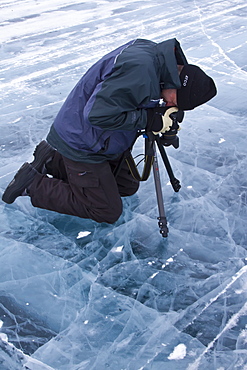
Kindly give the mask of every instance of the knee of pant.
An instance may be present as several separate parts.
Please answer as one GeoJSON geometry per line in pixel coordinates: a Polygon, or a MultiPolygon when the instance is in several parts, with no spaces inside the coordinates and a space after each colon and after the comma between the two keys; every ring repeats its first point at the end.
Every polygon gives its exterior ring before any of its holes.
{"type": "Polygon", "coordinates": [[[109,209],[106,211],[103,217],[104,221],[102,221],[111,224],[115,223],[118,220],[122,213],[122,202],[121,204],[121,208],[120,206],[116,208],[116,207],[109,209]]]}
{"type": "Polygon", "coordinates": [[[129,195],[133,195],[138,191],[139,187],[139,183],[140,182],[136,183],[135,187],[132,187],[129,192],[129,195]]]}
{"type": "Polygon", "coordinates": [[[126,188],[120,190],[120,194],[122,197],[134,195],[138,190],[139,188],[139,182],[137,182],[133,184],[131,185],[133,186],[126,188]]]}
{"type": "Polygon", "coordinates": [[[103,209],[97,209],[91,210],[91,218],[95,221],[99,223],[105,222],[106,223],[112,224],[116,222],[118,220],[122,213],[122,202],[121,202],[117,205],[115,204],[114,206],[103,209]]]}

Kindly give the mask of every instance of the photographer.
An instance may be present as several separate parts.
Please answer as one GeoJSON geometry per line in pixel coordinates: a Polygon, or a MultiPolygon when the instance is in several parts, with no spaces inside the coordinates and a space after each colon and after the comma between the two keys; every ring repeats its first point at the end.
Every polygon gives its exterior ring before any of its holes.
{"type": "Polygon", "coordinates": [[[89,218],[99,222],[114,223],[122,213],[122,204],[121,197],[130,196],[138,190],[139,181],[133,178],[126,163],[123,164],[116,179],[113,173],[123,153],[132,146],[138,131],[147,128],[157,134],[163,134],[168,137],[168,142],[163,145],[169,145],[169,133],[172,122],[170,115],[166,113],[169,106],[182,111],[192,109],[208,101],[216,95],[216,88],[213,80],[198,67],[189,65],[177,39],[172,39],[159,43],[141,39],[136,39],[116,49],[103,57],[88,70],[68,96],[54,121],[46,140],[42,142],[35,148],[33,163],[24,163],[6,189],[2,197],[4,203],[13,203],[18,196],[29,195],[33,206],[85,218],[89,218]]]}

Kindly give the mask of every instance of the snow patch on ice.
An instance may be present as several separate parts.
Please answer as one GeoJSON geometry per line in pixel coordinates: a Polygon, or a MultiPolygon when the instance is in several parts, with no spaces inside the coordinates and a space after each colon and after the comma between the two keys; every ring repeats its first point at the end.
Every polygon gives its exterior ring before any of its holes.
{"type": "Polygon", "coordinates": [[[183,359],[186,355],[186,346],[182,343],[178,345],[174,348],[173,352],[168,356],[169,361],[170,360],[179,360],[183,359]]]}
{"type": "Polygon", "coordinates": [[[83,232],[79,232],[77,236],[77,239],[79,239],[87,236],[91,234],[91,232],[87,231],[81,231],[83,232]]]}

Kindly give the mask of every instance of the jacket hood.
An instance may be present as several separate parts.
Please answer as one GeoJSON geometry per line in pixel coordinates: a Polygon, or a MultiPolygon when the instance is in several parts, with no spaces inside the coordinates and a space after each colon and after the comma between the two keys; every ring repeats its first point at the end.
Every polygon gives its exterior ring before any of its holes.
{"type": "Polygon", "coordinates": [[[156,44],[155,46],[156,50],[156,54],[158,58],[160,71],[160,83],[162,84],[162,88],[169,89],[177,89],[181,88],[181,83],[178,72],[177,65],[183,65],[188,64],[187,60],[180,46],[180,44],[175,38],[156,44]]]}

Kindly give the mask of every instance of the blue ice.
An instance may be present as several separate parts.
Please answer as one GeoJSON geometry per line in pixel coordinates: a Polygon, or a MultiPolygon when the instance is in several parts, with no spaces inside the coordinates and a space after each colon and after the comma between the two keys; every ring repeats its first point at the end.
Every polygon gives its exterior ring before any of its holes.
{"type": "MultiPolygon", "coordinates": [[[[148,370],[245,369],[247,365],[247,242],[247,176],[246,116],[247,76],[246,22],[247,6],[244,0],[223,1],[211,0],[191,1],[175,0],[171,2],[130,0],[81,1],[55,0],[15,2],[7,0],[1,5],[0,91],[0,149],[1,153],[0,184],[1,194],[23,161],[32,161],[33,149],[40,140],[44,139],[63,101],[84,72],[103,55],[120,45],[134,38],[146,38],[158,42],[174,37],[179,40],[190,63],[198,64],[215,79],[218,89],[217,97],[205,105],[187,113],[181,125],[179,149],[166,148],[175,176],[181,181],[182,189],[174,194],[160,157],[159,162],[166,215],[169,223],[169,237],[164,239],[160,234],[157,222],[158,211],[153,177],[142,183],[137,194],[130,198],[123,199],[124,209],[122,216],[114,225],[101,224],[32,207],[28,198],[19,198],[12,205],[0,204],[0,369],[59,370],[148,370]]],[[[134,149],[137,154],[143,152],[143,141],[140,137],[134,149]]]]}

